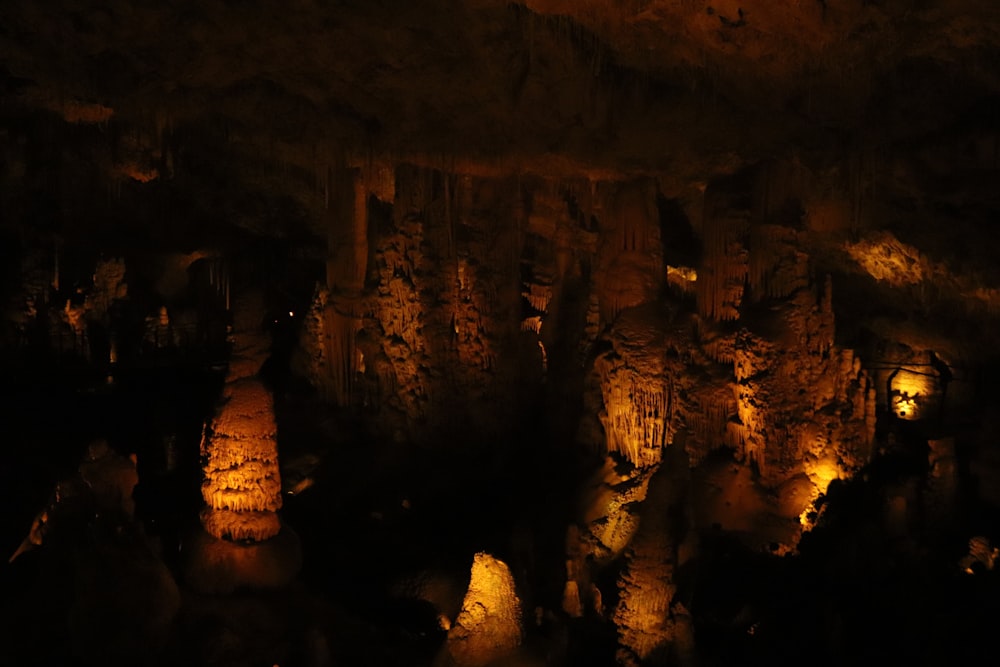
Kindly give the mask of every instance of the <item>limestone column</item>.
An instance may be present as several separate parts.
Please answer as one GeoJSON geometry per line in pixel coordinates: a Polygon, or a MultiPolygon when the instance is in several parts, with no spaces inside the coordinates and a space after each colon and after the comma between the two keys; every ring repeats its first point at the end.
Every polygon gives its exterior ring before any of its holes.
{"type": "Polygon", "coordinates": [[[205,462],[202,493],[206,506],[201,515],[202,526],[215,538],[261,542],[275,536],[281,528],[277,513],[282,503],[275,420],[271,394],[256,375],[269,352],[269,337],[260,329],[266,312],[259,297],[244,296],[236,304],[232,337],[233,345],[229,369],[219,409],[206,430],[201,453],[205,462]]]}
{"type": "Polygon", "coordinates": [[[276,424],[271,393],[257,375],[270,350],[269,337],[262,329],[265,313],[263,299],[258,294],[246,294],[236,299],[233,311],[232,352],[222,396],[215,414],[206,427],[201,447],[204,477],[201,490],[205,505],[200,516],[204,532],[194,536],[185,546],[188,557],[188,582],[195,588],[211,592],[229,592],[240,587],[271,588],[283,585],[293,578],[301,563],[300,545],[294,533],[282,525],[278,512],[282,505],[276,424]]]}
{"type": "Polygon", "coordinates": [[[325,344],[331,382],[332,399],[340,406],[350,405],[354,378],[358,368],[358,357],[355,346],[355,337],[361,326],[361,300],[367,268],[368,247],[367,187],[359,169],[336,167],[330,170],[330,197],[327,210],[328,250],[326,279],[329,296],[324,311],[325,344]]]}

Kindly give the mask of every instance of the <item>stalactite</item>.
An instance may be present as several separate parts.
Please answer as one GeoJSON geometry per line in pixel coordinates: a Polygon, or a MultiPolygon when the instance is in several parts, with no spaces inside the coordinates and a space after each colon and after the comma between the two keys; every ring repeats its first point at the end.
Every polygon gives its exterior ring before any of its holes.
{"type": "Polygon", "coordinates": [[[356,372],[355,359],[355,336],[360,326],[359,318],[355,317],[350,309],[346,314],[339,309],[335,298],[331,296],[331,301],[325,308],[326,356],[333,394],[333,398],[337,405],[348,406],[352,404],[354,377],[356,372]]]}
{"type": "Polygon", "coordinates": [[[607,451],[619,452],[634,465],[641,467],[658,463],[663,445],[668,441],[670,410],[669,390],[662,378],[646,377],[627,367],[605,364],[601,367],[605,410],[601,417],[607,437],[607,451]]]}
{"type": "Polygon", "coordinates": [[[522,296],[527,300],[533,309],[541,313],[547,313],[553,294],[552,286],[548,284],[543,284],[531,283],[527,285],[527,291],[522,292],[522,296]]]}
{"type": "Polygon", "coordinates": [[[525,332],[529,331],[540,335],[542,324],[542,318],[539,316],[532,316],[522,320],[520,326],[520,330],[525,332]]]}
{"type": "Polygon", "coordinates": [[[748,229],[748,213],[744,210],[730,209],[724,196],[706,193],[704,232],[704,253],[702,269],[698,271],[697,293],[699,312],[703,317],[716,320],[733,320],[738,318],[743,296],[743,286],[747,280],[749,255],[743,241],[748,229]]]}
{"type": "Polygon", "coordinates": [[[51,285],[54,291],[58,292],[60,288],[60,261],[59,244],[57,240],[53,244],[54,253],[53,260],[53,271],[51,285]]]}
{"type": "Polygon", "coordinates": [[[799,244],[795,230],[777,225],[757,225],[752,228],[750,241],[748,281],[751,291],[757,299],[767,298],[774,299],[787,297],[797,290],[807,287],[809,283],[809,277],[807,256],[797,250],[799,244]]]}

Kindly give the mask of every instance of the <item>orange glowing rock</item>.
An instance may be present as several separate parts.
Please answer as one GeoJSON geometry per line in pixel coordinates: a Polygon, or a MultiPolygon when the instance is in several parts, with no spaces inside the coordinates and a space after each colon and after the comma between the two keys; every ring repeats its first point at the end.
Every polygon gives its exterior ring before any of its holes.
{"type": "Polygon", "coordinates": [[[107,122],[114,114],[114,109],[95,103],[88,103],[74,100],[64,102],[61,109],[63,117],[67,122],[77,124],[93,124],[107,122]]]}
{"type": "Polygon", "coordinates": [[[116,166],[115,170],[119,176],[125,177],[140,183],[148,183],[159,178],[159,170],[154,167],[147,167],[134,162],[128,162],[116,166]]]}
{"type": "Polygon", "coordinates": [[[881,232],[854,243],[847,243],[843,246],[850,256],[871,276],[878,281],[884,281],[895,287],[918,284],[928,277],[933,270],[927,258],[921,254],[919,250],[898,240],[890,232],[881,232]]]}
{"type": "Polygon", "coordinates": [[[275,536],[282,528],[276,513],[282,505],[280,472],[278,463],[277,432],[271,394],[257,377],[245,375],[245,365],[252,363],[258,368],[267,349],[266,338],[252,323],[262,321],[263,305],[244,300],[237,303],[237,308],[254,312],[241,314],[234,319],[241,328],[234,332],[234,354],[242,355],[243,362],[234,364],[223,393],[222,404],[206,431],[202,446],[205,476],[202,485],[202,494],[207,506],[201,515],[202,524],[206,531],[219,539],[261,541],[275,536]]]}
{"type": "Polygon", "coordinates": [[[641,509],[642,516],[639,531],[628,549],[625,566],[618,581],[619,599],[613,615],[620,645],[618,664],[633,665],[646,664],[656,655],[662,655],[671,648],[676,636],[674,613],[674,597],[677,590],[673,580],[674,568],[677,561],[677,550],[670,526],[668,509],[677,503],[683,488],[673,476],[672,461],[661,465],[649,481],[648,496],[641,509]]]}
{"type": "Polygon", "coordinates": [[[483,667],[515,651],[520,645],[523,637],[521,602],[516,593],[514,579],[507,565],[503,562],[486,553],[476,553],[472,567],[470,584],[460,614],[448,633],[448,649],[458,667],[483,667]]]}
{"type": "Polygon", "coordinates": [[[623,312],[612,334],[613,354],[602,356],[594,364],[600,374],[605,410],[600,416],[607,438],[608,452],[618,452],[636,467],[648,467],[660,462],[662,447],[672,441],[670,379],[667,375],[663,357],[664,335],[655,316],[646,309],[630,309],[623,312]]]}

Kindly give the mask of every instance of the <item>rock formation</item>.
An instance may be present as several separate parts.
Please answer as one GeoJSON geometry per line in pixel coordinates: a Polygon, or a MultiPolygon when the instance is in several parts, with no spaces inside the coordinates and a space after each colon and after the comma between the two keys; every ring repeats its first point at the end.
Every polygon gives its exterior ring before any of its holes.
{"type": "MultiPolygon", "coordinates": [[[[675,604],[674,580],[700,549],[732,544],[748,560],[798,555],[825,574],[836,550],[816,548],[847,498],[871,511],[851,519],[892,537],[883,554],[869,547],[870,532],[829,531],[859,541],[838,584],[860,580],[858,562],[909,562],[904,543],[982,535],[974,554],[991,554],[1000,499],[995,341],[1000,305],[997,176],[1000,166],[1000,5],[994,0],[820,0],[744,3],[734,0],[428,0],[424,2],[154,3],[5,0],[0,9],[0,374],[11,394],[43,406],[10,416],[17,443],[34,466],[39,415],[86,413],[64,428],[97,430],[105,417],[146,443],[175,437],[169,475],[203,474],[201,532],[183,543],[192,587],[212,591],[282,586],[298,565],[291,531],[282,524],[275,404],[297,416],[289,443],[310,439],[336,480],[286,502],[382,537],[399,526],[359,500],[354,488],[412,475],[414,522],[434,520],[452,488],[426,489],[429,467],[457,485],[473,470],[483,488],[467,498],[469,539],[454,554],[502,542],[513,525],[531,525],[515,570],[530,603],[565,611],[574,648],[587,652],[590,628],[604,628],[626,663],[690,657],[692,623],[713,627],[713,614],[675,604]],[[148,425],[125,407],[186,372],[217,378],[228,311],[236,314],[228,374],[196,459],[182,424],[148,425]],[[264,308],[233,297],[257,288],[279,309],[267,386],[258,375],[270,344],[259,330],[264,308]]],[[[483,654],[474,604],[453,631],[454,657],[483,654]]],[[[816,606],[854,631],[855,596],[812,594],[816,606]]],[[[210,408],[174,409],[187,396],[157,396],[175,421],[199,422],[210,408]]],[[[41,541],[52,516],[42,513],[25,545],[41,541]]],[[[158,500],[172,508],[183,491],[170,487],[158,500]]],[[[109,507],[115,489],[92,477],[109,507]]],[[[431,539],[413,551],[448,548],[431,539]]],[[[790,624],[784,637],[811,637],[790,624]]],[[[28,486],[48,470],[13,481],[28,486]]],[[[508,624],[501,648],[515,643],[508,624]]]]}
{"type": "Polygon", "coordinates": [[[220,539],[261,542],[275,536],[281,527],[277,512],[281,506],[281,484],[276,437],[277,433],[271,395],[255,372],[268,352],[268,339],[260,330],[264,318],[263,303],[242,296],[237,302],[232,335],[233,346],[229,372],[217,414],[207,428],[202,447],[205,480],[202,485],[202,495],[207,505],[200,518],[206,531],[220,539]]]}
{"type": "Polygon", "coordinates": [[[188,554],[188,580],[194,587],[211,592],[230,592],[238,587],[272,588],[287,584],[300,568],[301,560],[297,535],[283,526],[277,513],[283,502],[272,395],[257,374],[269,351],[269,340],[263,330],[264,306],[260,293],[245,293],[236,298],[233,315],[232,350],[223,391],[215,416],[206,426],[201,448],[204,476],[201,490],[205,505],[200,517],[205,534],[194,536],[188,554]]]}
{"type": "Polygon", "coordinates": [[[484,667],[510,654],[520,646],[523,636],[521,603],[516,591],[514,579],[508,567],[505,563],[486,553],[477,553],[474,558],[469,586],[460,613],[448,633],[447,649],[458,667],[484,667]]]}
{"type": "Polygon", "coordinates": [[[689,614],[682,604],[675,600],[674,572],[677,561],[677,528],[670,523],[671,512],[683,498],[684,468],[669,470],[664,463],[650,480],[647,496],[640,512],[640,525],[634,539],[629,546],[624,568],[618,582],[619,596],[613,619],[618,631],[619,646],[618,664],[627,666],[672,664],[671,655],[676,641],[687,642],[689,629],[682,619],[689,614]]]}

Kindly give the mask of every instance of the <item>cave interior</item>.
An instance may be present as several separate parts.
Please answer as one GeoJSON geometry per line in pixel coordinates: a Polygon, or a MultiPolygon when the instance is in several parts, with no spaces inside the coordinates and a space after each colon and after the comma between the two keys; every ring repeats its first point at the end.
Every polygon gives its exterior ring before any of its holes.
{"type": "Polygon", "coordinates": [[[4,431],[0,665],[406,666],[952,664],[995,656],[1000,600],[1000,345],[1000,6],[992,0],[335,0],[4,1],[0,11],[0,415],[4,431]]]}

